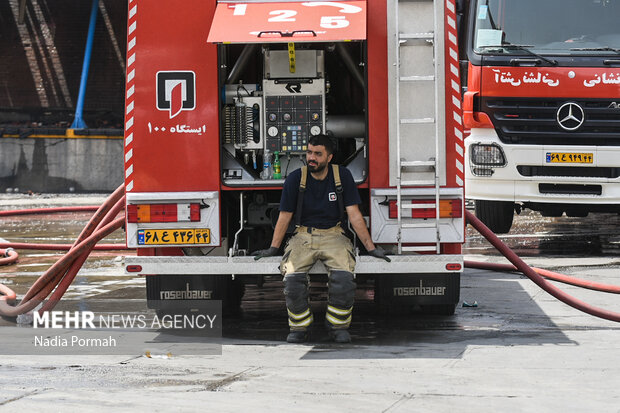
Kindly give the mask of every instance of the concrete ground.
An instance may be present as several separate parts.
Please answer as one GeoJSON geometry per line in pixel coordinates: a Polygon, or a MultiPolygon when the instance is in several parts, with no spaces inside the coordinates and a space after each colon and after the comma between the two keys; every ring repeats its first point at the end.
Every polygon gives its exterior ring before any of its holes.
{"type": "MultiPolygon", "coordinates": [[[[356,306],[352,328],[353,344],[342,345],[329,342],[319,313],[311,343],[297,345],[285,344],[286,322],[279,283],[267,283],[263,290],[249,289],[244,300],[243,315],[227,319],[224,325],[224,342],[221,355],[148,358],[139,353],[123,356],[0,356],[0,411],[205,411],[224,412],[255,411],[427,412],[620,412],[620,324],[586,315],[560,302],[521,275],[468,269],[462,275],[461,299],[454,316],[388,316],[376,314],[371,301],[361,300],[356,306]],[[477,303],[476,307],[463,307],[463,303],[477,303]]],[[[618,242],[612,227],[605,235],[606,242],[596,254],[587,250],[591,237],[579,249],[579,239],[566,232],[562,235],[537,234],[536,239],[571,239],[571,253],[545,254],[539,246],[530,250],[522,241],[536,233],[520,234],[519,227],[536,221],[538,230],[554,224],[550,221],[543,222],[529,214],[517,218],[515,235],[504,239],[522,250],[531,264],[600,282],[619,285],[620,263],[614,245],[618,242]]],[[[609,310],[620,312],[619,296],[555,284],[581,300],[609,310]]],[[[473,234],[466,248],[467,260],[498,261],[473,234]]],[[[117,291],[142,291],[143,285],[133,284],[117,291]]],[[[582,232],[596,233],[596,217],[582,232]]],[[[113,266],[106,271],[119,271],[113,266]]]]}

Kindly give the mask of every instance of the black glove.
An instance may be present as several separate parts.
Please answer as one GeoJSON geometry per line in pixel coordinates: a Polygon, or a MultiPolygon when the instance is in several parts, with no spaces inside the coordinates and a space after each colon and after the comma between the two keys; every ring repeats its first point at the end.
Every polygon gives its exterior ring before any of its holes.
{"type": "Polygon", "coordinates": [[[375,249],[368,251],[368,255],[378,258],[383,259],[387,262],[391,262],[391,258],[387,257],[385,251],[379,246],[378,245],[375,249]]]}
{"type": "Polygon", "coordinates": [[[260,258],[274,256],[278,255],[279,250],[280,249],[272,246],[267,249],[264,249],[256,251],[251,255],[253,255],[255,260],[259,260],[260,258]]]}

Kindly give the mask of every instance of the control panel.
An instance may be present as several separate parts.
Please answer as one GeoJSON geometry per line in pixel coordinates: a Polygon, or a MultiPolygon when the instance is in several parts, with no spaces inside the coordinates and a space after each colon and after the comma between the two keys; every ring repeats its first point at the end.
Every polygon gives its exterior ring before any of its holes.
{"type": "Polygon", "coordinates": [[[265,95],[265,108],[266,148],[272,152],[293,153],[306,152],[309,137],[320,134],[324,129],[324,120],[323,99],[322,95],[299,95],[288,94],[284,95],[265,95]]]}

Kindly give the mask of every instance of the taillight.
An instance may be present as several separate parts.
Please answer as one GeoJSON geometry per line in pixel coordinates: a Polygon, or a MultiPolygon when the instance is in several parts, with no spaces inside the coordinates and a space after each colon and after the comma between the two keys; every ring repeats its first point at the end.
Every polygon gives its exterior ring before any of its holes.
{"type": "Polygon", "coordinates": [[[177,204],[155,204],[150,206],[150,222],[178,222],[177,211],[177,204]]]}
{"type": "Polygon", "coordinates": [[[127,205],[126,208],[126,212],[127,222],[132,223],[136,223],[138,222],[137,211],[137,205],[127,205]]]}
{"type": "Polygon", "coordinates": [[[127,217],[127,222],[132,223],[150,223],[173,222],[196,222],[200,221],[200,204],[196,203],[186,204],[133,204],[127,205],[126,211],[127,217]]]}
{"type": "Polygon", "coordinates": [[[440,200],[440,218],[462,218],[462,205],[461,200],[440,200]]]}
{"type": "Polygon", "coordinates": [[[129,265],[126,267],[126,271],[129,272],[140,272],[142,271],[142,267],[139,265],[129,265]]]}
{"type": "Polygon", "coordinates": [[[199,221],[200,221],[200,205],[198,204],[190,204],[190,221],[194,222],[199,221]]]}
{"type": "MultiPolygon", "coordinates": [[[[403,200],[403,210],[401,214],[402,218],[409,218],[422,219],[435,218],[436,215],[435,200],[403,200]]],[[[440,218],[461,218],[463,213],[462,208],[462,201],[459,199],[446,199],[444,200],[440,200],[439,209],[440,218]]],[[[397,219],[397,201],[392,199],[389,203],[389,219],[397,219]]]]}

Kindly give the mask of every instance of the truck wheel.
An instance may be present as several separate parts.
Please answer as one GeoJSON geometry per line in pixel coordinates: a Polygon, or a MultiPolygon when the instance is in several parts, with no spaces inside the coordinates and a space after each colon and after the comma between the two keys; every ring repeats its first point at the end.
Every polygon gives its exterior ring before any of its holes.
{"type": "Polygon", "coordinates": [[[490,229],[495,233],[498,234],[508,233],[513,223],[514,209],[514,203],[505,201],[498,201],[476,200],[475,203],[475,215],[490,229]]]}

